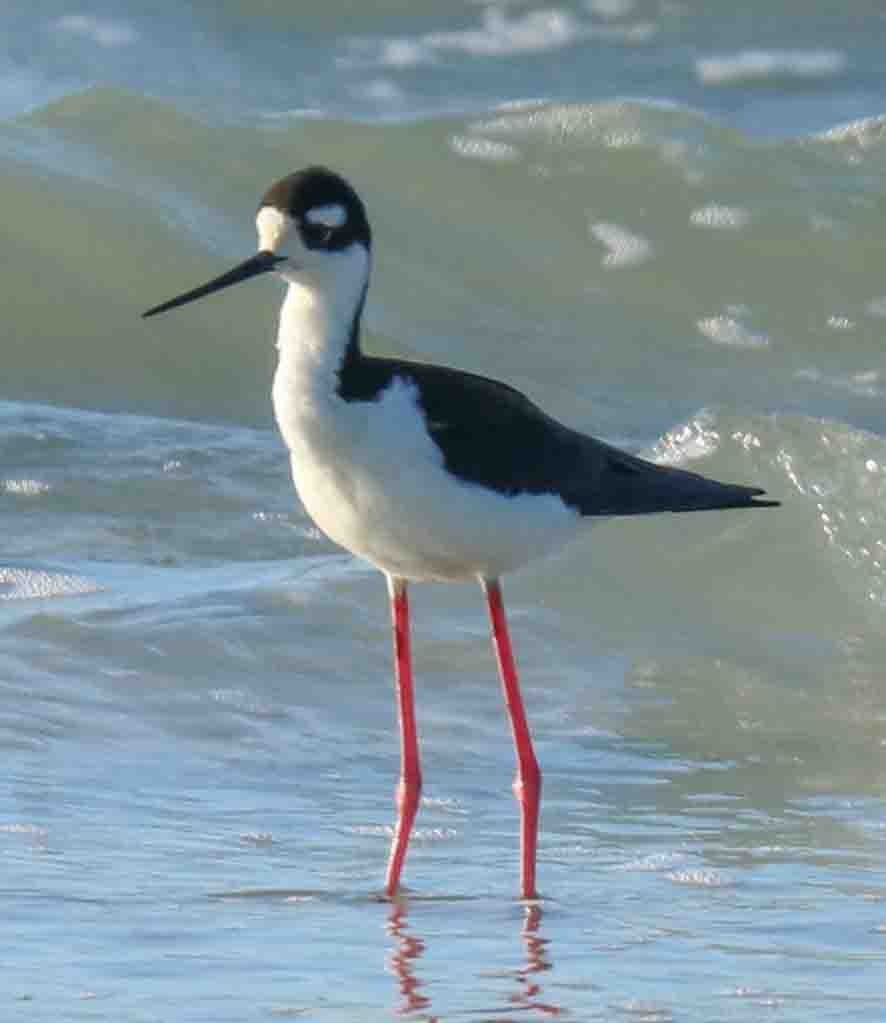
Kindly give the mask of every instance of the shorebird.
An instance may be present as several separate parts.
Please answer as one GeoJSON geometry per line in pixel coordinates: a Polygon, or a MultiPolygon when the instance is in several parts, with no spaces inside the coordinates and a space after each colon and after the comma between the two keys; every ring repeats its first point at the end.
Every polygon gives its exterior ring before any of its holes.
{"type": "Polygon", "coordinates": [[[294,486],[307,512],[328,537],[385,573],[390,598],[401,753],[400,777],[395,796],[397,815],[385,880],[386,895],[396,895],[422,785],[410,653],[408,581],[478,581],[484,592],[517,762],[513,788],[520,807],[520,893],[526,899],[536,898],[536,854],[541,777],[528,726],[503,606],[500,576],[558,548],[579,532],[585,519],[627,515],[773,506],[759,488],[718,482],[678,468],[654,464],[560,424],[506,383],[449,367],[368,355],[360,347],[360,325],[370,277],[372,242],[365,206],[356,192],[339,174],[315,165],[283,177],[265,192],[257,212],[258,252],[219,277],[144,312],[147,318],[264,273],[275,273],[287,283],[277,338],[279,357],[272,390],[276,420],[289,451],[294,486]]]}

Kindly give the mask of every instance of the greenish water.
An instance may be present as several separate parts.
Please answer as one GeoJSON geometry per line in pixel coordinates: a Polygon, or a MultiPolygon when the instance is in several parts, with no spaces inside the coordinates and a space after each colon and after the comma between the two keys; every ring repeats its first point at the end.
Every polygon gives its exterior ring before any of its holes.
{"type": "Polygon", "coordinates": [[[0,12],[0,170],[5,283],[0,351],[0,749],[0,852],[6,925],[0,937],[0,1017],[41,1020],[542,1019],[657,1021],[884,1019],[884,865],[886,521],[884,91],[879,4],[744,5],[597,0],[582,4],[333,4],[91,5],[75,12],[49,1],[0,12]],[[387,610],[382,579],[319,536],[295,500],[268,402],[279,286],[261,281],[146,326],[138,316],[149,305],[213,275],[253,251],[253,209],[269,181],[316,161],[341,169],[368,201],[376,247],[366,346],[503,377],[570,425],[715,476],[758,484],[783,501],[781,511],[603,523],[563,553],[504,582],[515,643],[544,779],[539,908],[516,901],[517,817],[509,789],[513,760],[479,593],[467,586],[414,588],[415,655],[426,792],[400,904],[380,899],[397,763],[387,610]]]}

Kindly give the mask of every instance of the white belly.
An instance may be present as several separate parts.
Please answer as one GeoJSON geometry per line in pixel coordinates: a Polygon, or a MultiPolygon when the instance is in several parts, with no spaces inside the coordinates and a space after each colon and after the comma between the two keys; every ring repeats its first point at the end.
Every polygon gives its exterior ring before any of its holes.
{"type": "Polygon", "coordinates": [[[291,454],[293,480],[303,505],[320,529],[334,541],[390,574],[412,580],[457,580],[496,577],[560,546],[575,534],[581,517],[554,495],[508,497],[476,484],[461,482],[445,470],[442,454],[425,431],[413,388],[396,380],[376,402],[347,403],[332,393],[318,400],[297,399],[279,379],[275,384],[274,399],[279,424],[291,454]]]}

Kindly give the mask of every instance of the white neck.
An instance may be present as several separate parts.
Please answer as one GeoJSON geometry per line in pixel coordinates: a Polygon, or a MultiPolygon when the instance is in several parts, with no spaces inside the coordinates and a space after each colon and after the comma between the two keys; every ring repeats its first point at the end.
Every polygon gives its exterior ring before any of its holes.
{"type": "Polygon", "coordinates": [[[318,383],[318,376],[328,383],[343,361],[351,336],[354,318],[364,295],[370,267],[369,255],[363,245],[355,244],[341,252],[327,254],[322,267],[309,271],[282,271],[281,275],[290,283],[281,309],[277,342],[279,361],[278,373],[310,376],[318,383]]]}
{"type": "Polygon", "coordinates": [[[339,375],[351,337],[354,319],[365,292],[369,269],[369,254],[363,246],[354,245],[340,253],[328,254],[319,270],[281,271],[290,284],[281,310],[277,344],[279,359],[273,386],[273,402],[278,425],[290,451],[294,453],[307,443],[315,447],[333,443],[345,424],[340,420],[339,375]]]}

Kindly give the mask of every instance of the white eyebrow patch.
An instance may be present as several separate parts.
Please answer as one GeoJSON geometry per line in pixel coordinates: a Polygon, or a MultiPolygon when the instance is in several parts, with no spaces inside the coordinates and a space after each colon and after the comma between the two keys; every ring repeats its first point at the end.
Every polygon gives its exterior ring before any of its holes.
{"type": "Polygon", "coordinates": [[[347,220],[347,213],[343,205],[337,204],[327,204],[314,207],[306,211],[305,220],[311,224],[318,225],[333,229],[343,226],[347,220]]]}

